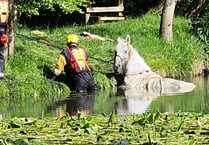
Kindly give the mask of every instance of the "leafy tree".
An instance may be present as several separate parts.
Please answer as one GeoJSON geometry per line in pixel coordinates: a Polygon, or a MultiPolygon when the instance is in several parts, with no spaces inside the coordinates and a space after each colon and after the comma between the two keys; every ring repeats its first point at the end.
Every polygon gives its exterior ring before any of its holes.
{"type": "Polygon", "coordinates": [[[42,10],[48,10],[55,11],[58,7],[62,12],[67,13],[71,13],[76,11],[82,13],[82,11],[81,7],[82,7],[90,3],[90,0],[18,0],[17,7],[19,15],[22,15],[20,14],[24,13],[28,16],[37,15],[39,15],[39,11],[42,10]]]}

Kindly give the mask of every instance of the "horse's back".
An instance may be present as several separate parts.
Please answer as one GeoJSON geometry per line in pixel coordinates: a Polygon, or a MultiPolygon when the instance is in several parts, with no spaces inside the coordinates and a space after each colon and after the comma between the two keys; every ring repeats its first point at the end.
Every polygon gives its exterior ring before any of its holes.
{"type": "Polygon", "coordinates": [[[162,86],[161,82],[162,78],[157,74],[155,72],[149,71],[150,72],[145,72],[141,74],[126,76],[125,75],[124,83],[125,81],[125,86],[128,88],[140,88],[141,90],[143,89],[147,91],[151,94],[155,94],[156,97],[156,95],[158,96],[160,95],[162,90],[162,86]]]}
{"type": "Polygon", "coordinates": [[[162,78],[163,86],[163,91],[162,89],[163,94],[169,94],[167,95],[171,94],[184,93],[191,92],[195,89],[195,85],[192,83],[183,81],[170,78],[162,78]]]}
{"type": "Polygon", "coordinates": [[[159,75],[156,73],[151,71],[146,73],[135,75],[129,76],[125,76],[124,82],[125,80],[125,86],[128,88],[136,87],[140,88],[145,89],[151,93],[152,94],[156,94],[159,96],[163,94],[165,95],[169,95],[181,93],[185,93],[193,91],[195,89],[195,85],[192,83],[174,79],[170,78],[163,78],[159,75]]]}

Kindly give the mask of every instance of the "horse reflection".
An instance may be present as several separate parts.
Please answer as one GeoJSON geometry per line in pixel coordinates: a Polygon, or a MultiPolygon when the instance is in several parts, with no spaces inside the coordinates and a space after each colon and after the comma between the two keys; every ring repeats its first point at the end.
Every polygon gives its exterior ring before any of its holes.
{"type": "Polygon", "coordinates": [[[71,116],[76,116],[79,114],[77,113],[82,113],[87,116],[91,114],[93,110],[95,98],[95,93],[91,93],[93,92],[89,93],[71,93],[69,97],[67,99],[60,101],[56,102],[56,113],[58,117],[62,117],[67,115],[67,114],[71,116]],[[64,108],[66,109],[63,109],[63,107],[65,104],[66,106],[64,108]]]}
{"type": "Polygon", "coordinates": [[[159,96],[161,95],[161,92],[157,90],[159,90],[160,89],[152,90],[148,91],[148,90],[141,88],[129,88],[124,90],[123,90],[125,98],[121,101],[123,102],[117,102],[115,105],[115,110],[116,114],[122,115],[135,114],[140,114],[145,113],[151,104],[151,102],[159,96]]]}

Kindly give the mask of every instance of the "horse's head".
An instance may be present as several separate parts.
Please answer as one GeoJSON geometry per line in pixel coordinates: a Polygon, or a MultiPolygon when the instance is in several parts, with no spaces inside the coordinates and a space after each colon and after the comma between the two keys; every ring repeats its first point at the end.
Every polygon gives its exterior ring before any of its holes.
{"type": "Polygon", "coordinates": [[[125,71],[125,67],[129,59],[130,55],[130,48],[131,50],[130,44],[131,46],[130,41],[130,37],[128,34],[125,40],[120,38],[121,37],[118,37],[117,42],[118,42],[115,48],[114,64],[114,71],[117,73],[121,73],[125,71]]]}

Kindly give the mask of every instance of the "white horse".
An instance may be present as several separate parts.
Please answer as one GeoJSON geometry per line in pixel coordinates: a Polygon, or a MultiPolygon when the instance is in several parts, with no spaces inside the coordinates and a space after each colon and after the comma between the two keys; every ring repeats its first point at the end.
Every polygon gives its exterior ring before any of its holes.
{"type": "Polygon", "coordinates": [[[124,75],[124,83],[125,89],[130,89],[134,87],[139,88],[147,89],[152,94],[154,93],[164,95],[190,92],[194,90],[196,86],[192,83],[174,79],[170,78],[163,78],[159,75],[156,73],[152,71],[150,67],[133,47],[130,43],[130,37],[128,34],[125,40],[118,37],[117,41],[119,42],[115,48],[114,69],[115,72],[123,73],[124,75]]]}

